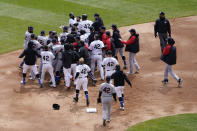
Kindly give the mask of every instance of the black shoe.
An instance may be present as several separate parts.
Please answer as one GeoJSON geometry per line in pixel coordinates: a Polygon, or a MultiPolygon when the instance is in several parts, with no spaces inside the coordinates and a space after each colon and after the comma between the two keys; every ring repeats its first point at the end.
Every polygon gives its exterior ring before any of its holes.
{"type": "Polygon", "coordinates": [[[182,84],[183,80],[181,79],[179,79],[178,82],[178,86],[180,86],[182,84]]]}
{"type": "Polygon", "coordinates": [[[86,105],[89,106],[89,99],[86,100],[86,105]]]}
{"type": "Polygon", "coordinates": [[[103,120],[103,126],[106,126],[106,120],[103,120]]]}
{"type": "Polygon", "coordinates": [[[164,79],[162,82],[163,84],[167,84],[168,83],[168,79],[164,79]]]}
{"type": "Polygon", "coordinates": [[[76,102],[78,102],[78,98],[74,97],[73,100],[76,102]]]}
{"type": "Polygon", "coordinates": [[[23,69],[23,66],[19,66],[19,69],[23,69]]]}

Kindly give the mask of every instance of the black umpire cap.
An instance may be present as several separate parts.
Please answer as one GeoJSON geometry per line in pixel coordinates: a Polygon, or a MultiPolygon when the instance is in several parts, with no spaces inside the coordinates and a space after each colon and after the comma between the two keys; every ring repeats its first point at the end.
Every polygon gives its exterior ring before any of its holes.
{"type": "Polygon", "coordinates": [[[117,29],[117,25],[116,24],[112,24],[112,26],[110,27],[117,29]]]}
{"type": "Polygon", "coordinates": [[[164,15],[166,14],[162,11],[161,10],[160,15],[164,15]]]}

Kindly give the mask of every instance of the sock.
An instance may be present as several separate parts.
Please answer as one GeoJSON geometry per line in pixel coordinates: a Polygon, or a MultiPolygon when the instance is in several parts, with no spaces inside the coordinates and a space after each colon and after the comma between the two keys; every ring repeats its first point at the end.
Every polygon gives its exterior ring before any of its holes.
{"type": "Polygon", "coordinates": [[[88,91],[86,91],[84,92],[87,100],[88,100],[88,91]]]}
{"type": "Polygon", "coordinates": [[[38,78],[38,81],[40,85],[41,87],[42,85],[40,78],[38,78]]]}
{"type": "Polygon", "coordinates": [[[79,94],[79,90],[76,90],[76,98],[78,98],[79,94]]]}
{"type": "Polygon", "coordinates": [[[124,102],[122,97],[119,97],[119,99],[121,107],[124,107],[124,102]]]}
{"type": "Polygon", "coordinates": [[[122,100],[124,103],[124,94],[122,94],[122,100]]]}
{"type": "Polygon", "coordinates": [[[125,66],[126,64],[126,60],[125,56],[122,56],[122,59],[124,63],[125,66]]]}

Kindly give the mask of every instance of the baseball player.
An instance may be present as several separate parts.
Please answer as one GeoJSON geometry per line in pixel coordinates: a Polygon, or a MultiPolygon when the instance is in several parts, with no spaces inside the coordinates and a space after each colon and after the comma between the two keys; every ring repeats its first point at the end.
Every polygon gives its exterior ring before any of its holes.
{"type": "Polygon", "coordinates": [[[88,43],[88,38],[89,34],[84,31],[86,30],[82,30],[80,31],[81,37],[80,35],[80,40],[85,42],[88,43]]]}
{"type": "Polygon", "coordinates": [[[62,40],[66,41],[67,37],[68,33],[69,35],[68,31],[68,27],[66,26],[64,26],[63,29],[63,31],[60,35],[60,40],[62,40]]]}
{"type": "Polygon", "coordinates": [[[168,38],[167,41],[168,41],[168,45],[164,48],[162,58],[161,56],[161,60],[165,62],[166,63],[166,67],[164,73],[164,80],[162,82],[165,84],[169,83],[168,82],[168,72],[170,73],[173,78],[177,80],[178,84],[179,87],[182,83],[182,79],[179,78],[172,70],[172,65],[175,65],[176,63],[176,47],[174,46],[175,42],[173,38],[168,38]]]}
{"type": "Polygon", "coordinates": [[[64,45],[62,45],[63,43],[59,44],[57,44],[52,46],[52,49],[55,56],[55,60],[54,64],[53,62],[56,75],[55,78],[56,84],[59,84],[60,82],[60,71],[62,67],[63,63],[62,65],[62,53],[64,49],[64,45]]]}
{"type": "Polygon", "coordinates": [[[69,22],[69,26],[72,27],[73,27],[73,26],[76,22],[76,17],[75,19],[74,15],[72,11],[70,14],[69,12],[69,19],[70,17],[69,22]]]}
{"type": "Polygon", "coordinates": [[[89,36],[90,32],[90,27],[92,26],[93,22],[89,20],[87,20],[88,16],[85,14],[83,14],[82,17],[82,21],[79,23],[78,28],[79,31],[84,30],[89,36]]]}
{"type": "Polygon", "coordinates": [[[118,55],[119,52],[120,54],[120,55],[122,58],[124,65],[124,67],[122,68],[126,69],[127,68],[126,57],[124,55],[123,49],[124,45],[122,44],[120,40],[121,38],[120,33],[117,27],[118,26],[114,24],[110,27],[112,27],[113,33],[112,37],[114,41],[115,49],[115,58],[118,59],[117,55],[118,55]]]}
{"type": "Polygon", "coordinates": [[[154,32],[155,38],[157,37],[157,33],[158,33],[160,41],[161,51],[162,53],[163,51],[163,50],[167,44],[167,41],[166,40],[169,34],[169,37],[171,37],[171,26],[169,21],[167,21],[169,20],[165,18],[165,14],[164,12],[160,12],[159,17],[160,18],[156,20],[154,27],[154,32]]]}
{"type": "MultiPolygon", "coordinates": [[[[108,57],[104,58],[102,65],[105,69],[105,75],[106,79],[108,75],[109,76],[111,77],[111,76],[115,71],[116,64],[117,66],[119,64],[117,60],[116,59],[112,57],[112,52],[110,51],[107,52],[107,56],[108,57]]],[[[112,84],[112,81],[110,81],[110,84],[112,84]]]]}
{"type": "Polygon", "coordinates": [[[88,78],[88,73],[90,73],[90,71],[91,71],[89,66],[85,64],[84,63],[84,59],[82,58],[79,59],[79,64],[76,68],[76,72],[77,72],[75,77],[76,81],[76,96],[73,98],[75,102],[78,102],[79,97],[78,99],[80,88],[82,87],[84,91],[86,98],[86,105],[89,106],[88,90],[87,88],[88,84],[88,80],[87,76],[88,78]]]}
{"type": "MultiPolygon", "coordinates": [[[[28,26],[28,30],[25,32],[24,41],[24,49],[27,49],[28,45],[28,43],[31,39],[31,34],[33,33],[33,29],[34,29],[32,26],[28,26]]],[[[24,60],[20,63],[19,68],[22,69],[23,69],[24,60]]]]}
{"type": "Polygon", "coordinates": [[[47,45],[47,41],[45,35],[45,31],[43,29],[40,33],[40,37],[39,35],[37,39],[38,41],[41,45],[47,45]]]}
{"type": "Polygon", "coordinates": [[[121,107],[119,108],[124,111],[124,94],[123,89],[124,91],[124,86],[125,82],[123,81],[127,80],[126,81],[130,86],[131,87],[132,87],[131,83],[128,78],[123,71],[120,70],[120,65],[116,65],[116,69],[115,73],[112,74],[111,79],[115,80],[114,81],[115,90],[120,102],[121,107]]]}
{"type": "Polygon", "coordinates": [[[68,90],[71,88],[70,85],[70,79],[72,78],[71,71],[71,65],[74,57],[73,54],[72,50],[69,48],[72,47],[68,44],[65,44],[64,47],[64,52],[62,54],[63,68],[64,75],[65,85],[68,90]]]}
{"type": "Polygon", "coordinates": [[[135,65],[136,71],[136,73],[138,73],[140,69],[140,68],[135,58],[134,57],[136,54],[137,53],[139,52],[139,34],[136,34],[136,33],[135,29],[133,29],[129,30],[129,31],[131,35],[128,41],[124,41],[122,40],[120,41],[124,44],[126,44],[125,52],[126,51],[130,52],[129,53],[129,56],[130,70],[128,73],[131,74],[135,73],[133,71],[133,65],[135,65]]]}
{"type": "Polygon", "coordinates": [[[96,61],[99,67],[100,72],[101,80],[104,80],[104,74],[102,66],[102,56],[103,58],[102,53],[102,51],[104,47],[104,46],[103,42],[99,40],[99,35],[97,34],[95,34],[95,40],[91,43],[89,48],[91,52],[91,67],[92,73],[94,76],[95,66],[96,61]]]}
{"type": "Polygon", "coordinates": [[[37,78],[41,88],[42,86],[42,85],[39,74],[38,73],[36,65],[36,56],[39,57],[41,56],[34,50],[33,49],[33,44],[34,44],[31,40],[28,44],[28,48],[23,51],[23,52],[19,57],[19,58],[23,58],[25,56],[24,60],[23,73],[23,81],[22,79],[21,84],[25,85],[26,81],[26,79],[25,81],[27,71],[29,67],[30,67],[32,71],[33,71],[37,78]]]}
{"type": "Polygon", "coordinates": [[[99,95],[97,99],[97,102],[100,103],[101,101],[101,95],[102,97],[102,110],[103,122],[103,126],[106,126],[106,121],[109,122],[110,122],[111,111],[112,103],[112,94],[114,99],[116,102],[116,95],[114,86],[111,84],[110,83],[110,78],[108,75],[106,78],[106,83],[102,83],[99,90],[99,95]]]}
{"type": "Polygon", "coordinates": [[[48,51],[48,46],[44,46],[44,51],[41,52],[41,58],[43,66],[42,67],[41,81],[42,83],[44,82],[45,72],[48,71],[51,77],[52,83],[50,86],[55,88],[56,86],[55,80],[53,72],[53,69],[52,62],[55,57],[52,53],[53,52],[48,51]]]}

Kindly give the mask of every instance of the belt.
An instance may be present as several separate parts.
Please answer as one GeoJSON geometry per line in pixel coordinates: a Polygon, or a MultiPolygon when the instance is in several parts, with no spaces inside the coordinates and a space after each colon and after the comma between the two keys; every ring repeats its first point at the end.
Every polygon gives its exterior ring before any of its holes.
{"type": "Polygon", "coordinates": [[[101,54],[92,54],[95,55],[103,55],[101,54]]]}
{"type": "Polygon", "coordinates": [[[113,70],[105,70],[108,71],[115,71],[113,70]]]}
{"type": "Polygon", "coordinates": [[[48,63],[42,63],[45,64],[50,64],[48,63]]]}
{"type": "Polygon", "coordinates": [[[77,77],[81,79],[82,78],[88,78],[86,77],[77,77]]]}

